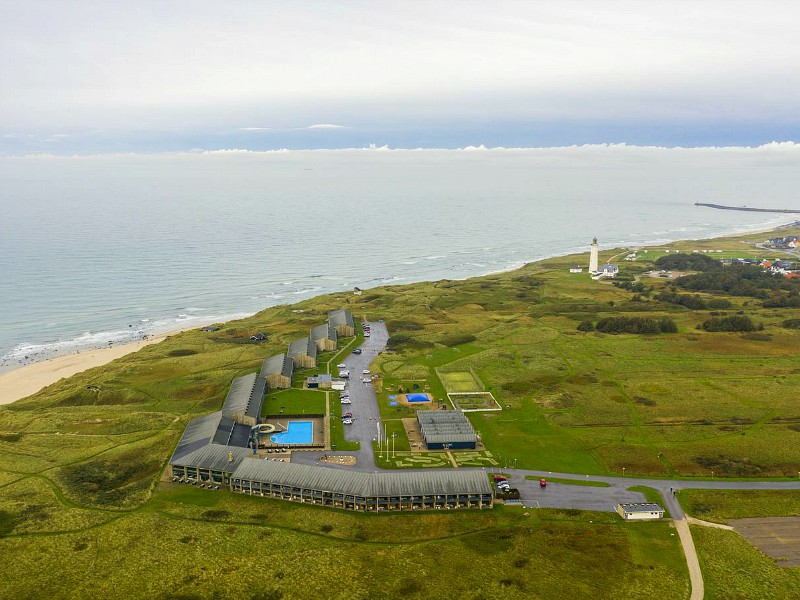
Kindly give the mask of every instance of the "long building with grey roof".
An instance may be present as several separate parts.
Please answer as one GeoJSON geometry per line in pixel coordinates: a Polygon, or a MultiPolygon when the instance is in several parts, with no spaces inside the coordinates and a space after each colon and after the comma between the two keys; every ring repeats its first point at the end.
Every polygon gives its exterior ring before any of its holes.
{"type": "Polygon", "coordinates": [[[329,323],[325,323],[313,328],[310,333],[310,337],[316,344],[319,351],[331,351],[336,350],[338,343],[338,336],[334,327],[329,323]]]}
{"type": "Polygon", "coordinates": [[[351,312],[347,310],[342,309],[338,310],[335,310],[328,313],[328,323],[333,326],[339,336],[346,337],[354,336],[356,332],[354,319],[351,312]]]}
{"type": "Polygon", "coordinates": [[[288,356],[293,360],[295,368],[301,367],[304,368],[315,368],[317,365],[317,347],[315,342],[309,336],[292,341],[289,345],[288,350],[288,356]]]}
{"type": "Polygon", "coordinates": [[[471,424],[462,411],[456,410],[449,411],[431,410],[419,410],[416,415],[422,435],[426,443],[427,448],[432,450],[451,449],[475,449],[477,445],[477,436],[471,424]]]}
{"type": "Polygon", "coordinates": [[[255,373],[234,379],[224,402],[222,410],[222,415],[239,423],[250,426],[256,425],[259,419],[267,386],[266,378],[260,377],[255,373]]]}
{"type": "Polygon", "coordinates": [[[492,508],[493,491],[486,474],[478,470],[455,469],[447,471],[366,473],[308,465],[286,463],[262,460],[248,455],[246,449],[210,445],[194,450],[171,462],[173,476],[188,480],[228,485],[235,492],[345,509],[372,512],[396,510],[420,510],[440,508],[492,508]]]}
{"type": "Polygon", "coordinates": [[[286,354],[279,354],[268,358],[263,361],[260,376],[265,379],[270,388],[290,388],[292,384],[292,380],[294,364],[292,359],[286,354]]]}

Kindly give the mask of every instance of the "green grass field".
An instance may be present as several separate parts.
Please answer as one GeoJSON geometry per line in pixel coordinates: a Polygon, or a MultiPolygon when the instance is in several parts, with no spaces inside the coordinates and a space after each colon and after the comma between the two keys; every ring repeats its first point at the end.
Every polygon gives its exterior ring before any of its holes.
{"type": "Polygon", "coordinates": [[[438,374],[446,391],[452,393],[479,392],[483,391],[483,385],[473,377],[472,373],[463,371],[443,372],[439,371],[438,374]]]}
{"type": "MultiPolygon", "coordinates": [[[[110,363],[56,383],[29,398],[0,408],[0,554],[0,597],[208,597],[305,598],[435,597],[440,590],[465,598],[601,597],[614,589],[614,598],[687,597],[688,579],[677,540],[665,522],[625,528],[612,513],[519,510],[508,507],[482,513],[362,515],[156,483],[188,420],[220,408],[233,378],[259,370],[262,360],[324,319],[330,308],[350,307],[356,315],[385,320],[395,342],[370,367],[395,382],[422,381],[436,400],[447,396],[435,369],[475,373],[504,409],[468,415],[487,449],[481,453],[451,453],[464,466],[524,467],[591,475],[619,473],[682,477],[797,477],[796,447],[800,440],[798,330],[784,329],[783,320],[800,317],[800,309],[766,309],[753,298],[731,297],[732,312],[742,311],[765,325],[759,336],[704,332],[696,327],[710,315],[651,299],[667,282],[642,278],[651,294],[635,300],[632,292],[568,273],[569,264],[586,261],[586,254],[530,264],[517,271],[478,278],[376,288],[357,298],[344,292],[268,309],[249,318],[224,324],[219,332],[187,331],[110,363]],[[606,316],[668,316],[676,321],[679,333],[647,336],[577,332],[578,323],[606,316]],[[247,341],[255,330],[269,334],[263,345],[247,341]]],[[[722,531],[696,533],[710,597],[796,598],[797,573],[773,569],[722,531]]],[[[748,254],[758,236],[676,243],[671,248],[707,248],[748,254]]],[[[319,397],[294,390],[276,393],[268,402],[283,406],[320,407],[319,397]]],[[[341,406],[332,394],[331,436],[338,450],[354,447],[342,439],[341,406]]],[[[688,496],[688,504],[709,506],[704,518],[727,514],[711,500],[688,496]]],[[[379,393],[381,412],[396,430],[405,414],[389,408],[379,393]]],[[[620,264],[624,275],[637,276],[650,267],[639,261],[620,264]]],[[[412,458],[400,441],[392,466],[412,458]]],[[[792,514],[792,499],[775,501],[776,511],[792,514]]],[[[345,349],[324,359],[334,364],[350,352],[345,349]]],[[[442,462],[441,453],[417,456],[442,462]]],[[[620,251],[601,252],[604,261],[620,251]]]]}

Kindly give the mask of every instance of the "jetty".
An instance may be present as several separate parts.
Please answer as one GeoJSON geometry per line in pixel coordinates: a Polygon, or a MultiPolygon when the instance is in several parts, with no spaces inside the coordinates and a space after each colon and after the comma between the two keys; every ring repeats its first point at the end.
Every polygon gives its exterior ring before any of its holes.
{"type": "Polygon", "coordinates": [[[694,206],[702,206],[716,209],[727,210],[731,210],[753,212],[773,213],[777,213],[800,214],[800,210],[788,209],[779,209],[757,208],[742,206],[730,206],[711,203],[696,202],[694,206]]]}

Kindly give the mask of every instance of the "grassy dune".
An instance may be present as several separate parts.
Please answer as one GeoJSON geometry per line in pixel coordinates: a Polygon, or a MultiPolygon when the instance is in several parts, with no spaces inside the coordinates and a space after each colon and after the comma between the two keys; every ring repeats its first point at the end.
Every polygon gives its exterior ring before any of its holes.
{"type": "MultiPolygon", "coordinates": [[[[376,359],[371,370],[383,375],[379,398],[414,383],[438,399],[447,397],[434,368],[475,373],[504,409],[470,416],[491,455],[470,457],[463,464],[479,464],[483,458],[517,466],[591,474],[612,473],[701,476],[797,476],[795,447],[800,440],[800,416],[796,400],[800,371],[796,358],[800,331],[782,328],[782,320],[800,317],[800,309],[765,309],[752,299],[733,297],[730,312],[743,311],[766,326],[758,337],[696,330],[709,313],[634,297],[634,293],[567,272],[570,265],[587,257],[556,258],[512,272],[456,282],[446,281],[373,289],[360,296],[334,294],[267,310],[213,332],[190,331],[52,385],[33,396],[0,409],[0,555],[0,597],[149,597],[354,598],[459,596],[466,597],[685,597],[689,584],[678,545],[666,524],[622,526],[613,514],[537,511],[523,517],[523,509],[431,515],[357,515],[156,483],[188,419],[220,408],[232,378],[258,370],[264,357],[285,350],[286,344],[324,320],[329,309],[348,306],[357,318],[385,319],[392,337],[390,349],[376,359]],[[578,333],[577,324],[606,316],[670,316],[678,325],[679,333],[654,335],[578,333]],[[266,332],[268,341],[256,345],[248,340],[254,332],[266,332]]],[[[680,244],[753,253],[741,239],[680,244]]],[[[402,433],[399,419],[414,413],[380,403],[391,431],[402,433]]],[[[639,276],[650,267],[645,263],[623,263],[622,275],[639,276]]],[[[294,391],[269,401],[289,412],[294,391]]],[[[318,395],[302,397],[306,410],[322,405],[318,395]]],[[[641,277],[655,292],[665,281],[641,277]]],[[[331,353],[320,361],[336,365],[341,356],[331,353]]],[[[340,449],[345,446],[340,428],[332,434],[340,449]]],[[[401,437],[396,449],[409,450],[401,437]]]]}

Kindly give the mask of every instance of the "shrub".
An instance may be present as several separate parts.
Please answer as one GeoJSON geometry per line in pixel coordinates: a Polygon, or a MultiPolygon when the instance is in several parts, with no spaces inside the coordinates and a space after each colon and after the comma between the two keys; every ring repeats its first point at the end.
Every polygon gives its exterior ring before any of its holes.
{"type": "Polygon", "coordinates": [[[195,355],[198,353],[196,350],[188,349],[176,349],[168,353],[168,356],[173,357],[179,357],[195,355]]]}
{"type": "Polygon", "coordinates": [[[609,317],[599,320],[595,326],[598,331],[615,334],[618,333],[651,334],[677,332],[677,326],[672,319],[665,317],[658,319],[646,317],[622,317],[609,317]]]}
{"type": "Polygon", "coordinates": [[[703,254],[687,254],[679,253],[677,254],[671,254],[660,257],[654,263],[659,269],[670,270],[681,270],[706,271],[720,269],[722,265],[718,260],[703,254]]]}
{"type": "Polygon", "coordinates": [[[442,341],[443,344],[449,347],[451,347],[473,342],[477,339],[474,335],[468,334],[454,334],[445,337],[442,341]]]}
{"type": "Polygon", "coordinates": [[[702,310],[707,308],[707,304],[703,298],[696,294],[679,294],[665,291],[655,296],[656,300],[673,304],[681,305],[693,310],[702,310]]]}
{"type": "Polygon", "coordinates": [[[784,321],[783,321],[782,325],[784,328],[795,329],[800,329],[800,319],[789,319],[784,321]]]}
{"type": "Polygon", "coordinates": [[[702,328],[707,331],[712,332],[749,332],[756,331],[756,326],[750,318],[745,316],[734,315],[725,317],[713,318],[709,319],[702,323],[702,328]]]}
{"type": "Polygon", "coordinates": [[[713,298],[706,301],[707,308],[715,310],[731,308],[732,304],[729,300],[720,298],[713,298]]]}
{"type": "Polygon", "coordinates": [[[592,321],[586,320],[584,321],[583,321],[577,326],[577,330],[586,332],[587,331],[592,331],[595,329],[594,325],[592,321]]]}

